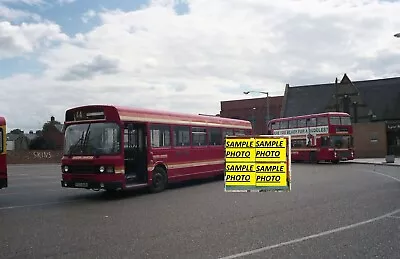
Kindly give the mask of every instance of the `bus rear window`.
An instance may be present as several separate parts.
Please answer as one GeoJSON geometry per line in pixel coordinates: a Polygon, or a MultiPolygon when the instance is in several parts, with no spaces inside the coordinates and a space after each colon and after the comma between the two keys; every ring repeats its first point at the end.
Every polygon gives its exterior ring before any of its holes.
{"type": "Polygon", "coordinates": [[[341,117],[341,125],[351,126],[349,125],[351,125],[351,121],[350,117],[341,117]]]}
{"type": "Polygon", "coordinates": [[[333,116],[331,117],[330,118],[330,124],[333,125],[342,125],[349,126],[351,125],[351,121],[350,117],[346,117],[342,116],[342,117],[337,116],[333,116]]]}
{"type": "Polygon", "coordinates": [[[341,117],[333,116],[331,117],[330,118],[330,124],[333,125],[341,125],[340,118],[341,117]]]}

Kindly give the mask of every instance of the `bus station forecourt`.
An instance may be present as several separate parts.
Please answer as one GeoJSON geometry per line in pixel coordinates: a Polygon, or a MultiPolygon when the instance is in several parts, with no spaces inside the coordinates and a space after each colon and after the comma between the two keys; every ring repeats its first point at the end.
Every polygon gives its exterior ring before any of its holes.
{"type": "MultiPolygon", "coordinates": [[[[178,114],[162,114],[145,110],[122,109],[109,106],[84,106],[71,109],[70,126],[69,144],[61,168],[62,181],[69,180],[69,188],[60,188],[60,165],[8,165],[8,187],[0,191],[0,245],[0,258],[222,258],[297,258],[301,255],[307,258],[349,257],[354,258],[400,258],[398,227],[400,215],[400,182],[399,167],[392,166],[360,165],[355,158],[339,164],[319,163],[291,164],[292,139],[300,140],[298,135],[254,135],[246,122],[222,120],[211,117],[189,117],[178,114]],[[110,183],[115,184],[116,180],[123,187],[134,187],[132,191],[118,192],[87,192],[87,189],[100,189],[110,183]],[[146,164],[128,160],[124,151],[137,158],[146,157],[146,164]],[[166,191],[158,194],[150,195],[135,187],[147,187],[154,192],[166,191]],[[251,194],[265,191],[284,191],[280,193],[251,194]],[[163,175],[157,168],[163,168],[172,175],[163,175]],[[132,121],[133,114],[139,115],[140,121],[132,121]],[[224,182],[211,180],[224,175],[224,182]],[[251,192],[247,193],[224,194],[224,192],[251,192]],[[124,118],[114,116],[122,111],[124,118]],[[152,183],[155,174],[158,183],[152,183]]],[[[334,149],[329,144],[326,151],[335,153],[343,160],[347,160],[344,145],[334,149]]],[[[332,135],[332,139],[349,139],[345,137],[338,138],[332,135]]]]}

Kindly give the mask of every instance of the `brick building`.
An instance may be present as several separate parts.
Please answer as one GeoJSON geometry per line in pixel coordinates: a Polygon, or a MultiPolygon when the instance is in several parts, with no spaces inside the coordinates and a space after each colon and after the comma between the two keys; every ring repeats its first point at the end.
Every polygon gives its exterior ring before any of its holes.
{"type": "Polygon", "coordinates": [[[280,115],[282,107],[283,96],[275,96],[271,97],[256,98],[249,99],[235,100],[225,101],[221,101],[221,108],[220,115],[221,117],[232,118],[247,120],[253,123],[254,133],[257,134],[266,134],[267,125],[268,119],[267,98],[269,103],[269,119],[278,118],[280,115]]]}
{"type": "Polygon", "coordinates": [[[293,116],[330,111],[342,111],[350,114],[354,125],[354,143],[357,157],[383,157],[387,154],[391,154],[400,155],[400,77],[374,80],[354,81],[353,83],[345,73],[342,79],[339,83],[298,86],[286,86],[284,98],[282,105],[281,117],[293,116]]]}

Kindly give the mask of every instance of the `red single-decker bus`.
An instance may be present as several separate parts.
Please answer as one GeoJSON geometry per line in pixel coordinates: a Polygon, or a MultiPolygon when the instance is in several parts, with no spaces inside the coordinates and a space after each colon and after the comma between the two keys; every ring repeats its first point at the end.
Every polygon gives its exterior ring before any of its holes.
{"type": "Polygon", "coordinates": [[[108,105],[90,105],[72,108],[66,111],[64,134],[65,138],[64,153],[62,160],[62,186],[69,188],[83,188],[97,190],[103,189],[112,191],[130,188],[147,187],[153,192],[165,190],[167,183],[205,177],[224,176],[224,143],[225,135],[239,135],[252,134],[251,122],[247,121],[202,115],[192,115],[134,108],[127,108],[108,105]]]}
{"type": "Polygon", "coordinates": [[[7,151],[6,144],[6,120],[4,117],[0,117],[0,189],[5,188],[8,186],[7,167],[7,162],[6,155],[7,151]]]}
{"type": "Polygon", "coordinates": [[[349,113],[335,112],[327,112],[325,113],[313,114],[301,116],[279,118],[271,120],[268,124],[268,130],[269,134],[278,135],[291,135],[291,154],[292,162],[306,161],[315,163],[321,161],[326,161],[336,163],[342,160],[354,160],[353,129],[349,113]]]}

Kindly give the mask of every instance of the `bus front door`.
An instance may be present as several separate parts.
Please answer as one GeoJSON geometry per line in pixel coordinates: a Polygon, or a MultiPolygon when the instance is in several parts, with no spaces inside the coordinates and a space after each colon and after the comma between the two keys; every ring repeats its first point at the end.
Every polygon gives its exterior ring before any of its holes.
{"type": "Polygon", "coordinates": [[[126,178],[128,183],[143,183],[147,182],[147,161],[146,138],[146,124],[126,123],[124,129],[124,149],[125,171],[126,178]]]}

